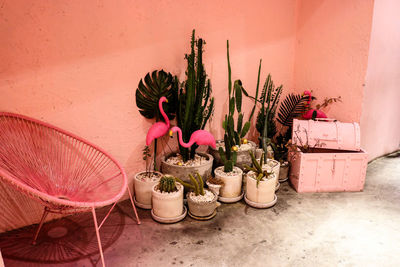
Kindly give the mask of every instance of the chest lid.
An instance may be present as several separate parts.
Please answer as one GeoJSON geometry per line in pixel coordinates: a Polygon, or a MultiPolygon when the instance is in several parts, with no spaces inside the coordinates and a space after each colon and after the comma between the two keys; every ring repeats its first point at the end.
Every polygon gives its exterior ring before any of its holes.
{"type": "Polygon", "coordinates": [[[344,123],[331,119],[302,120],[294,119],[293,123],[292,138],[292,143],[299,145],[307,145],[311,147],[326,149],[331,149],[355,151],[361,151],[360,142],[360,128],[358,123],[344,123]]]}

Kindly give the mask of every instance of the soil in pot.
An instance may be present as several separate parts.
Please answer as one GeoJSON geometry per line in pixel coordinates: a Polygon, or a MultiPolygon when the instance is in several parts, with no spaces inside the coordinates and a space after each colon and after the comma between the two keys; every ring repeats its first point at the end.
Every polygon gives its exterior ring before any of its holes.
{"type": "Polygon", "coordinates": [[[246,198],[253,202],[260,203],[269,203],[273,201],[275,197],[275,189],[277,180],[277,176],[274,174],[267,178],[263,178],[259,183],[257,187],[256,173],[251,171],[246,174],[246,198]]]}
{"type": "Polygon", "coordinates": [[[224,168],[225,167],[221,166],[214,170],[215,177],[222,180],[224,184],[221,188],[220,192],[220,196],[226,198],[234,198],[240,196],[242,192],[242,180],[243,172],[240,168],[236,167],[233,168],[232,172],[227,172],[229,173],[223,172],[224,168]]]}
{"type": "Polygon", "coordinates": [[[169,192],[161,192],[158,188],[158,184],[154,185],[152,189],[152,209],[155,215],[159,217],[166,218],[173,218],[177,217],[181,215],[183,211],[183,197],[184,187],[180,183],[176,183],[177,191],[168,193],[169,192]]]}
{"type": "Polygon", "coordinates": [[[191,192],[187,193],[187,197],[189,209],[189,211],[192,215],[200,217],[206,217],[212,215],[215,211],[217,207],[217,195],[216,195],[209,190],[208,191],[206,188],[204,196],[202,195],[197,195],[193,192],[191,192]]]}
{"type": "MultiPolygon", "coordinates": [[[[244,165],[248,165],[251,166],[252,164],[251,158],[249,154],[249,150],[255,153],[256,145],[254,142],[250,141],[249,140],[247,144],[243,144],[238,148],[237,155],[237,161],[235,165],[236,166],[242,169],[244,169],[244,165]]],[[[222,147],[225,151],[225,148],[224,141],[220,140],[216,142],[216,149],[211,149],[210,152],[214,157],[216,161],[217,166],[223,165],[218,151],[219,147],[222,147]]]]}
{"type": "Polygon", "coordinates": [[[189,181],[189,174],[196,175],[194,174],[199,173],[202,177],[207,178],[211,176],[213,160],[214,159],[212,155],[205,153],[197,153],[194,159],[186,162],[182,161],[182,156],[177,153],[173,153],[162,157],[162,163],[161,167],[164,174],[168,174],[179,178],[184,181],[189,181]]]}
{"type": "Polygon", "coordinates": [[[134,186],[135,198],[137,202],[143,205],[151,207],[152,187],[159,182],[159,181],[162,176],[163,175],[159,172],[154,171],[152,172],[148,172],[144,171],[136,174],[134,178],[134,186]]]}

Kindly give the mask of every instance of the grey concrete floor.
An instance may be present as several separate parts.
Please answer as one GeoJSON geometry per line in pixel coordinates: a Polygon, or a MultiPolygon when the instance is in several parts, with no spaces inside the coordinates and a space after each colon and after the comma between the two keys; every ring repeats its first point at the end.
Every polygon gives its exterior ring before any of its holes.
{"type": "MultiPolygon", "coordinates": [[[[188,217],[182,222],[171,225],[161,225],[152,220],[149,211],[138,210],[143,224],[139,226],[125,214],[132,214],[127,201],[121,203],[119,209],[113,213],[114,218],[100,231],[105,240],[105,257],[107,266],[337,266],[400,266],[400,157],[380,158],[369,164],[364,192],[350,193],[326,193],[298,194],[285,182],[278,193],[278,202],[273,208],[262,210],[250,208],[242,202],[222,205],[214,219],[203,222],[193,220],[188,217]]],[[[49,245],[45,248],[38,246],[25,255],[25,261],[21,261],[17,252],[11,258],[3,248],[6,267],[17,266],[100,266],[94,235],[84,235],[85,231],[92,233],[89,215],[68,243],[91,244],[84,247],[78,260],[70,262],[72,253],[62,253],[49,245]],[[51,253],[63,264],[48,263],[41,250],[51,253]],[[26,261],[30,257],[34,260],[26,261]]]]}

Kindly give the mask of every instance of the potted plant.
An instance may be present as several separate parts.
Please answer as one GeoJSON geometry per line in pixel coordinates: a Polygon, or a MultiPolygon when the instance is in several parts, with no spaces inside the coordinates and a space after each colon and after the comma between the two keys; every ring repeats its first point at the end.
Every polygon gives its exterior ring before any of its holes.
{"type": "Polygon", "coordinates": [[[182,181],[177,177],[177,181],[179,181],[186,187],[191,190],[191,191],[186,194],[189,210],[189,214],[192,218],[200,220],[204,220],[213,218],[216,214],[216,208],[220,205],[217,202],[217,196],[211,191],[207,189],[204,189],[203,185],[204,183],[202,177],[197,172],[196,178],[191,174],[189,174],[190,182],[186,182],[182,181]]]}
{"type": "Polygon", "coordinates": [[[197,143],[191,143],[190,140],[194,133],[199,130],[203,130],[213,111],[214,107],[214,99],[211,95],[211,84],[204,69],[202,55],[203,57],[203,45],[206,43],[200,38],[195,40],[195,32],[193,29],[191,40],[191,53],[186,55],[185,58],[187,60],[186,81],[181,84],[178,93],[178,101],[176,107],[177,126],[180,130],[180,136],[178,140],[179,153],[173,153],[166,155],[162,158],[162,169],[163,173],[168,173],[183,180],[188,181],[189,174],[193,174],[197,173],[208,178],[211,174],[213,160],[213,156],[207,153],[196,153],[197,143]],[[184,144],[190,144],[189,146],[184,144]]]}
{"type": "Polygon", "coordinates": [[[180,182],[176,183],[176,178],[170,175],[166,175],[161,178],[159,182],[153,186],[152,191],[152,217],[157,221],[164,223],[171,223],[176,222],[181,220],[185,217],[186,213],[186,209],[183,204],[183,199],[184,187],[180,182]]]}
{"type": "Polygon", "coordinates": [[[301,116],[305,112],[307,104],[307,96],[302,96],[298,94],[288,94],[285,98],[281,104],[276,119],[281,125],[279,134],[275,137],[275,141],[273,146],[274,150],[274,158],[279,161],[281,166],[278,179],[279,179],[279,182],[283,182],[287,180],[289,172],[290,166],[288,159],[288,148],[291,137],[292,127],[293,123],[293,119],[301,116]]]}
{"type": "Polygon", "coordinates": [[[228,114],[226,115],[222,125],[225,131],[224,140],[217,141],[217,149],[210,150],[213,156],[214,156],[218,165],[224,164],[221,155],[220,150],[228,150],[226,156],[232,149],[235,153],[236,161],[235,165],[240,168],[244,168],[244,164],[251,165],[251,159],[248,154],[249,150],[254,152],[256,146],[254,142],[248,141],[245,137],[250,128],[250,122],[254,112],[254,108],[250,115],[248,120],[243,124],[244,115],[241,110],[242,104],[242,93],[244,89],[240,80],[236,80],[232,88],[231,70],[229,54],[229,41],[227,41],[227,51],[228,73],[228,88],[229,110],[228,114]],[[234,121],[235,109],[237,113],[237,121],[236,128],[234,121]],[[229,140],[229,145],[225,145],[226,140],[229,140]]]}
{"type": "Polygon", "coordinates": [[[219,146],[219,152],[221,160],[224,165],[216,168],[214,171],[215,177],[222,180],[224,184],[221,188],[220,193],[219,200],[226,203],[231,203],[239,201],[243,197],[242,190],[242,180],[243,172],[240,168],[235,166],[237,159],[237,151],[233,150],[227,133],[225,133],[224,137],[224,141],[225,149],[219,146]]]}
{"type": "Polygon", "coordinates": [[[207,187],[216,195],[219,196],[221,187],[224,185],[224,181],[222,179],[215,177],[211,176],[207,179],[206,183],[207,187]]]}
{"type": "Polygon", "coordinates": [[[177,88],[174,84],[174,79],[172,75],[162,70],[158,71],[157,70],[147,74],[144,79],[139,82],[136,92],[136,104],[141,115],[148,119],[155,119],[156,123],[152,125],[147,134],[146,139],[146,145],[143,151],[143,159],[146,163],[146,170],[138,173],[134,177],[135,202],[138,207],[146,209],[151,209],[151,194],[152,188],[159,180],[163,175],[158,171],[156,159],[157,151],[157,138],[161,137],[168,131],[170,119],[173,119],[175,115],[174,112],[177,96],[177,88]],[[152,157],[149,146],[153,141],[154,145],[154,152],[152,157]],[[161,118],[166,122],[160,122],[161,118]],[[167,101],[168,105],[164,105],[167,101]]]}
{"type": "Polygon", "coordinates": [[[247,172],[246,177],[246,189],[245,200],[247,204],[253,207],[260,208],[267,208],[276,204],[277,198],[275,194],[275,189],[277,177],[274,172],[267,170],[263,169],[251,151],[250,154],[253,163],[253,167],[247,166],[246,167],[247,172]]]}
{"type": "Polygon", "coordinates": [[[146,163],[146,171],[138,172],[134,177],[134,189],[135,193],[134,198],[135,204],[139,207],[145,209],[152,209],[152,200],[151,202],[152,194],[152,189],[154,185],[158,183],[162,175],[160,172],[151,170],[151,156],[148,145],[143,150],[143,159],[146,163]]]}

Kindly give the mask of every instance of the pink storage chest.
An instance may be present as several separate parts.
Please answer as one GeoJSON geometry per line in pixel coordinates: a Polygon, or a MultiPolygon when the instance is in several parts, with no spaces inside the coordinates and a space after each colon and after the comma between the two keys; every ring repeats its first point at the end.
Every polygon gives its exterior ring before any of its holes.
{"type": "Polygon", "coordinates": [[[312,147],[318,144],[317,148],[312,149],[310,153],[304,153],[300,151],[290,153],[289,160],[291,164],[290,176],[290,181],[297,192],[325,192],[348,191],[362,191],[364,186],[368,157],[367,153],[360,148],[360,132],[358,123],[342,123],[335,121],[318,121],[294,120],[293,125],[292,141],[296,144],[307,144],[312,147]]]}

